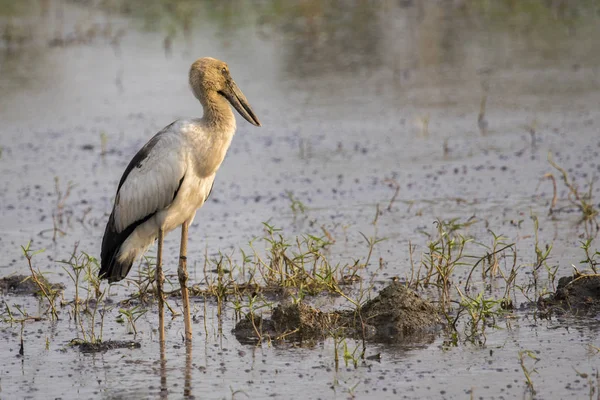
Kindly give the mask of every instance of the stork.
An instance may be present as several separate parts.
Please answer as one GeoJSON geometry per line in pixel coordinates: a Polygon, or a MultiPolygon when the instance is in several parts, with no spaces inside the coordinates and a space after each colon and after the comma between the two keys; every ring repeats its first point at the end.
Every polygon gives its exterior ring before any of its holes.
{"type": "Polygon", "coordinates": [[[100,279],[107,279],[110,283],[120,281],[126,277],[136,259],[140,257],[154,241],[158,239],[156,266],[157,293],[159,312],[159,341],[164,343],[164,302],[162,260],[164,235],[181,225],[181,239],[178,275],[182,296],[186,341],[191,341],[192,336],[187,283],[187,250],[188,228],[192,222],[198,209],[205,203],[211,192],[217,171],[222,163],[236,130],[236,121],[230,104],[250,123],[256,126],[262,126],[245,97],[231,77],[227,64],[217,59],[206,57],[194,61],[189,72],[189,82],[193,93],[200,102],[204,111],[203,117],[177,120],[160,131],[145,144],[133,158],[125,170],[118,185],[113,208],[102,239],[100,279]]]}

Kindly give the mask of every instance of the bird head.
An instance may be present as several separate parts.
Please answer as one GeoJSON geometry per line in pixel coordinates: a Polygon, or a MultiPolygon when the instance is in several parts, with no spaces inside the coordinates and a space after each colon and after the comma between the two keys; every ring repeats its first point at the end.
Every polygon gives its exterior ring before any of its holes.
{"type": "Polygon", "coordinates": [[[205,57],[197,60],[192,64],[189,75],[190,84],[195,96],[202,102],[213,93],[224,97],[238,112],[243,117],[250,123],[256,126],[262,126],[254,113],[247,100],[230,75],[229,68],[225,62],[209,57],[205,57]]]}

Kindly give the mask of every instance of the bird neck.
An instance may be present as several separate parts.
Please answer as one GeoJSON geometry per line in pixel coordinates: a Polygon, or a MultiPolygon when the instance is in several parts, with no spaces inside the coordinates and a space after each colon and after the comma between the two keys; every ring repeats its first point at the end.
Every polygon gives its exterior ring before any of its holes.
{"type": "Polygon", "coordinates": [[[236,120],[229,103],[223,96],[215,92],[209,92],[206,96],[202,97],[200,101],[203,107],[204,113],[202,120],[204,125],[222,132],[234,132],[236,128],[236,120]]]}

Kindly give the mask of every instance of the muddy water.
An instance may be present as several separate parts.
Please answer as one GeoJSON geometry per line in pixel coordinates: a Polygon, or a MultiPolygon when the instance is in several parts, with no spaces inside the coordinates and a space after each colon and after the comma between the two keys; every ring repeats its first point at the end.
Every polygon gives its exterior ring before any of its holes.
{"type": "MultiPolygon", "coordinates": [[[[241,120],[229,154],[219,173],[211,201],[199,212],[192,228],[189,255],[192,282],[201,283],[205,253],[233,252],[262,234],[262,221],[282,228],[286,235],[321,232],[322,225],[337,241],[329,256],[342,262],[366,256],[367,248],[360,233],[383,238],[364,277],[376,273],[377,289],[390,277],[410,275],[409,240],[419,260],[435,219],[476,217],[479,221],[465,232],[490,246],[489,229],[516,243],[523,271],[535,261],[533,215],[540,219],[539,243],[553,245],[551,263],[564,276],[583,258],[579,242],[584,231],[559,181],[559,213],[548,217],[553,185],[542,176],[554,171],[547,161],[549,151],[583,189],[600,171],[600,54],[598,5],[593,1],[565,6],[534,2],[526,6],[510,2],[387,2],[375,7],[362,2],[346,9],[313,2],[278,5],[274,2],[193,5],[183,1],[168,7],[161,3],[73,2],[57,0],[0,5],[0,107],[0,276],[27,272],[20,248],[31,239],[33,249],[45,249],[35,263],[51,280],[66,283],[65,299],[75,294],[58,260],[67,259],[74,246],[96,256],[118,179],[133,154],[151,135],[178,117],[200,116],[201,109],[188,90],[186,76],[191,60],[208,55],[224,59],[264,125],[257,129],[241,120]],[[293,212],[288,193],[309,207],[305,213],[293,212]],[[397,182],[401,189],[388,210],[397,182]],[[477,123],[484,97],[485,111],[477,123]],[[377,206],[381,212],[374,226],[377,206]]],[[[588,397],[591,384],[575,371],[591,375],[598,370],[598,322],[593,318],[538,320],[521,311],[488,330],[486,346],[446,347],[443,335],[429,345],[369,346],[367,355],[381,354],[381,360],[335,369],[333,339],[308,348],[242,345],[230,334],[234,322],[230,311],[219,325],[214,305],[197,300],[193,354],[181,344],[183,323],[179,317],[168,323],[165,363],[160,363],[153,308],[136,323],[141,349],[82,354],[67,345],[78,333],[65,310],[59,323],[29,322],[24,325],[24,356],[19,356],[20,326],[0,325],[0,396],[8,398],[131,398],[195,396],[205,398],[448,398],[519,398],[527,394],[518,351],[532,350],[539,360],[525,359],[539,398],[588,397]]],[[[104,339],[128,340],[133,337],[112,311],[105,322],[104,339]]],[[[36,300],[3,294],[3,300],[37,314],[39,307],[36,300]]],[[[167,237],[166,261],[169,273],[174,274],[178,234],[167,237]]],[[[134,288],[124,286],[111,290],[113,300],[124,299],[134,288]]],[[[600,197],[597,185],[592,192],[597,205],[600,197]]]]}

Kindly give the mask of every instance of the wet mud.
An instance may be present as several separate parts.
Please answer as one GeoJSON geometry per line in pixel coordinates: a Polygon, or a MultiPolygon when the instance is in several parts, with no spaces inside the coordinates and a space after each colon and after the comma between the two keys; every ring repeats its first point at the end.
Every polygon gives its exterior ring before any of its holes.
{"type": "Polygon", "coordinates": [[[433,341],[435,332],[441,327],[441,321],[436,308],[429,302],[401,283],[394,282],[385,288],[374,298],[361,307],[359,312],[345,312],[340,314],[345,326],[354,330],[354,336],[364,336],[368,339],[390,343],[401,342],[423,342],[424,337],[433,341]]]}
{"type": "Polygon", "coordinates": [[[541,297],[538,302],[538,306],[541,311],[548,315],[555,314],[561,314],[576,315],[589,314],[594,315],[600,313],[600,275],[596,274],[575,274],[577,275],[561,277],[558,281],[558,284],[555,292],[549,296],[541,297]]]}
{"type": "Polygon", "coordinates": [[[280,304],[275,307],[270,318],[263,318],[257,315],[250,314],[236,324],[234,332],[241,343],[255,342],[265,338],[272,340],[299,341],[314,341],[333,336],[344,336],[364,339],[376,342],[395,343],[432,342],[435,338],[435,332],[441,323],[437,311],[434,306],[401,283],[394,282],[382,290],[378,295],[354,311],[341,311],[325,312],[304,303],[280,304]]]}
{"type": "MultiPolygon", "coordinates": [[[[0,278],[0,293],[18,295],[40,295],[41,290],[38,284],[30,276],[20,275],[11,275],[6,277],[0,278]]],[[[38,275],[37,277],[42,285],[53,290],[65,290],[65,285],[61,283],[51,283],[43,275],[38,275]]]]}
{"type": "Polygon", "coordinates": [[[109,341],[96,342],[72,341],[71,345],[79,349],[83,353],[100,353],[105,352],[110,350],[121,349],[137,349],[141,348],[141,342],[131,341],[107,340],[109,341]]]}

